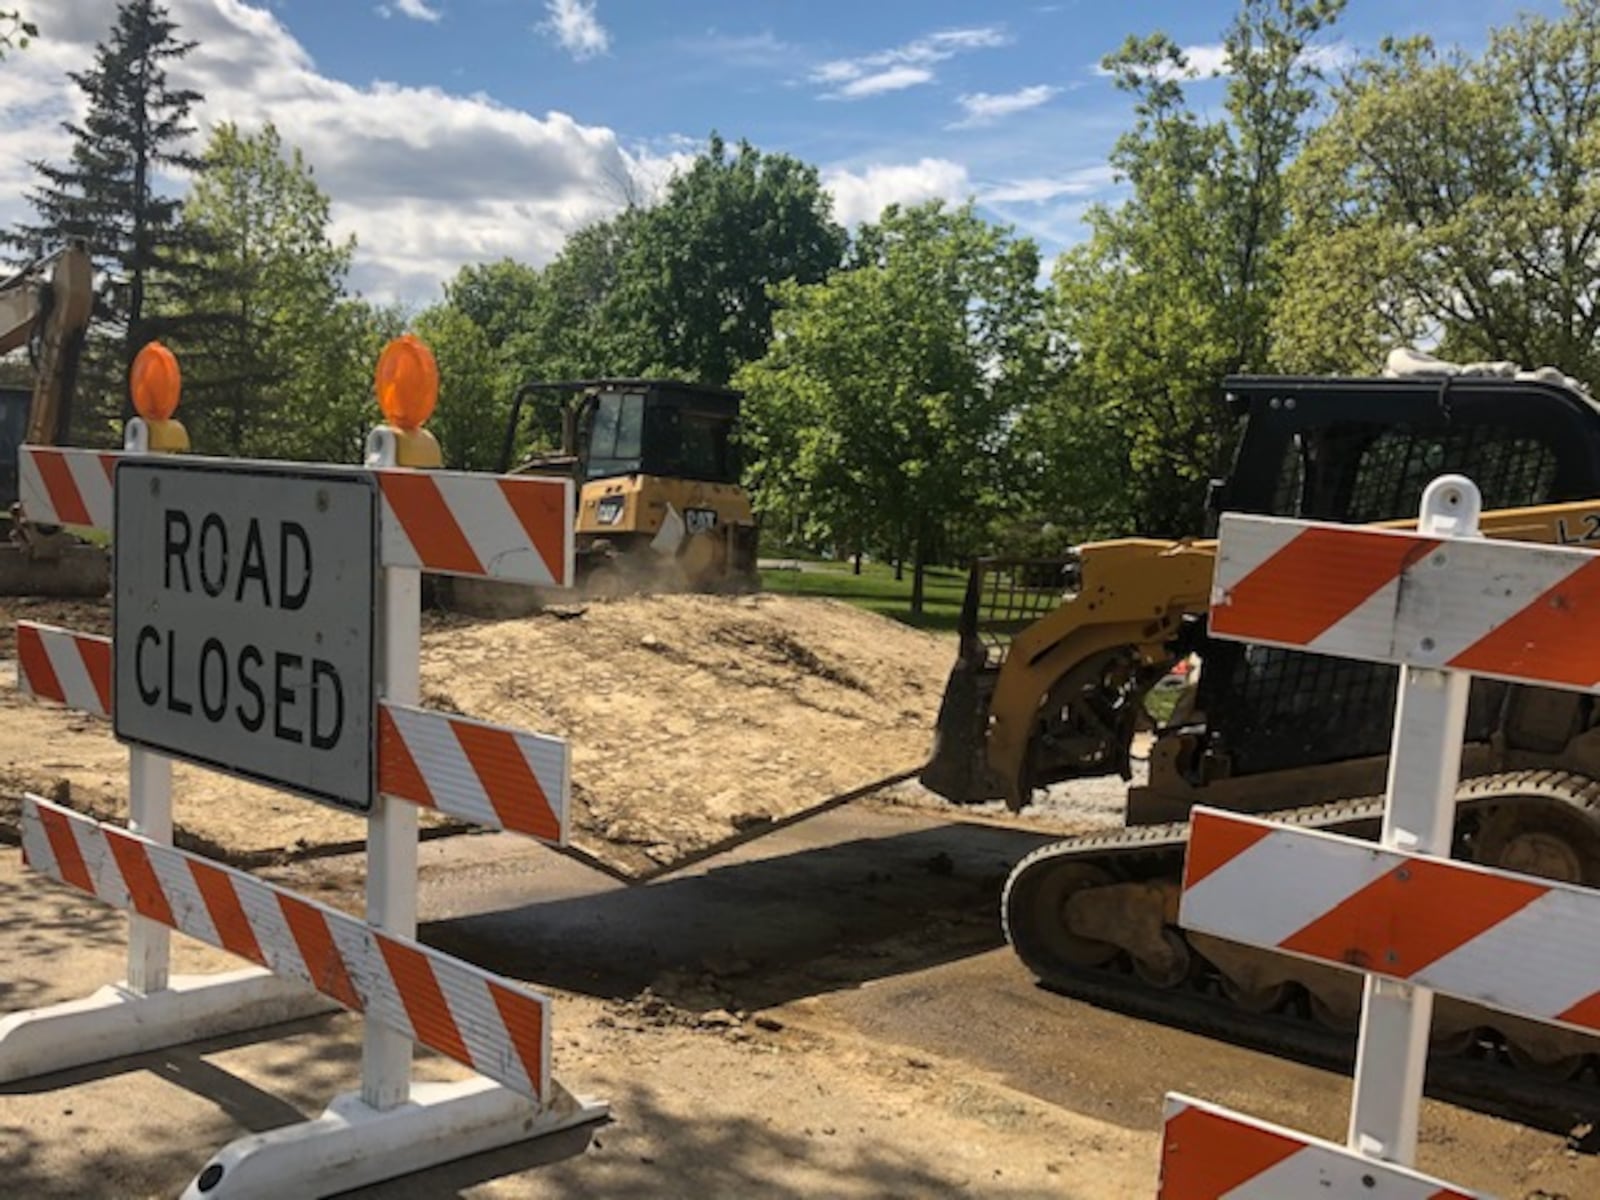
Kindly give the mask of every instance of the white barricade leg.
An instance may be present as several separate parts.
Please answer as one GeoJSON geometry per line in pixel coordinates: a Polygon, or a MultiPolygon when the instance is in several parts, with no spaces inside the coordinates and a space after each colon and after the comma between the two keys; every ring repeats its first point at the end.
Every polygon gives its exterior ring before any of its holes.
{"type": "MultiPolygon", "coordinates": [[[[415,937],[417,904],[418,808],[378,795],[368,820],[368,866],[366,914],[370,926],[403,937],[415,937]]],[[[420,686],[420,570],[388,567],[382,571],[381,616],[382,692],[386,699],[403,704],[417,704],[420,686]]],[[[409,1038],[369,1020],[364,1029],[362,1099],[372,1109],[385,1110],[406,1101],[410,1083],[412,1045],[409,1038]]]]}
{"type": "Polygon", "coordinates": [[[301,985],[275,977],[268,971],[254,967],[224,973],[173,977],[161,991],[143,995],[122,984],[105,986],[85,999],[0,1016],[0,1084],[203,1039],[244,1032],[335,1010],[340,1006],[301,985]]]}
{"type": "MultiPolygon", "coordinates": [[[[1449,857],[1471,676],[1407,666],[1401,670],[1381,845],[1410,852],[1449,857]]],[[[1369,1157],[1408,1166],[1414,1162],[1434,996],[1430,989],[1368,975],[1365,984],[1348,1140],[1349,1147],[1369,1157]]],[[[1476,489],[1443,478],[1424,491],[1418,533],[1465,536],[1477,534],[1480,502],[1476,489]]]]}
{"type": "MultiPolygon", "coordinates": [[[[172,841],[172,763],[170,759],[135,746],[129,746],[129,829],[161,844],[170,845],[172,841]]],[[[130,914],[128,971],[126,983],[131,991],[149,995],[167,988],[170,966],[170,930],[166,926],[135,914],[130,914]]]]}
{"type": "Polygon", "coordinates": [[[483,1077],[455,1083],[416,1083],[407,1101],[380,1111],[366,1104],[359,1095],[350,1092],[335,1099],[318,1119],[239,1139],[214,1156],[183,1194],[183,1200],[279,1200],[284,1197],[319,1197],[345,1192],[602,1119],[610,1113],[608,1103],[574,1096],[556,1085],[551,1103],[542,1107],[483,1077]]]}

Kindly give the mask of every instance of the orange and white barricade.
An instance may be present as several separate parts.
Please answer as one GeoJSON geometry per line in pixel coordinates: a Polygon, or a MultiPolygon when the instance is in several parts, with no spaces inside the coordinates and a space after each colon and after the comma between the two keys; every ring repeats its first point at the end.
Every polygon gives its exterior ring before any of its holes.
{"type": "Polygon", "coordinates": [[[571,480],[414,471],[438,460],[424,428],[438,383],[427,350],[408,337],[391,346],[379,371],[380,402],[395,425],[373,431],[363,468],[159,457],[158,449],[187,447],[175,421],[176,362],[163,367],[166,402],[142,403],[120,456],[23,447],[24,504],[37,518],[116,531],[113,639],[24,623],[18,629],[20,687],[30,695],[110,719],[130,752],[130,827],[106,825],[34,796],[25,798],[21,820],[24,859],[33,869],[131,913],[128,978],[87,999],[0,1017],[0,1083],[341,1007],[365,1018],[361,1092],[335,1098],[321,1118],[238,1140],[211,1158],[184,1194],[208,1199],[330,1195],[604,1117],[606,1104],[572,1096],[551,1079],[549,998],[416,942],[418,810],[423,807],[559,845],[567,841],[570,758],[565,741],[418,708],[422,570],[568,588],[573,578],[571,480]],[[368,871],[365,919],[357,919],[172,846],[171,763],[177,757],[367,814],[368,871]],[[253,966],[223,975],[169,978],[171,929],[239,955],[253,966]],[[461,1084],[412,1083],[414,1045],[435,1049],[477,1072],[461,1084]]]}
{"type": "Polygon", "coordinates": [[[1587,550],[1483,539],[1477,533],[1482,498],[1469,479],[1445,475],[1426,489],[1416,533],[1227,514],[1221,523],[1210,627],[1214,636],[1402,666],[1384,818],[1378,844],[1204,808],[1193,810],[1179,918],[1183,928],[1366,973],[1348,1144],[1333,1146],[1178,1096],[1169,1096],[1160,1193],[1163,1200],[1214,1200],[1314,1194],[1433,1198],[1471,1195],[1413,1173],[1429,1028],[1435,991],[1518,1015],[1591,1032],[1600,1028],[1600,967],[1571,947],[1591,945],[1600,931],[1600,892],[1449,860],[1469,686],[1473,676],[1600,692],[1600,662],[1592,627],[1600,606],[1600,559],[1587,550]]]}

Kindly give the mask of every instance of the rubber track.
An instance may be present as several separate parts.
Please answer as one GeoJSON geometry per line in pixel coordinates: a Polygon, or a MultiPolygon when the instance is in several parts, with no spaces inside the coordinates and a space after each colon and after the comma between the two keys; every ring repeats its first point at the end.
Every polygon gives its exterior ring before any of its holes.
{"type": "MultiPolygon", "coordinates": [[[[1083,970],[1023,960],[1045,988],[1107,1008],[1348,1073],[1354,1061],[1355,1038],[1291,1011],[1258,1016],[1232,1006],[1216,990],[1158,989],[1144,984],[1134,973],[1105,968],[1083,970]]],[[[1481,1048],[1467,1056],[1430,1055],[1427,1088],[1430,1095],[1563,1133],[1600,1115],[1600,1086],[1587,1075],[1571,1081],[1555,1081],[1512,1066],[1503,1056],[1481,1048]]],[[[1135,868],[1139,877],[1179,874],[1189,823],[1179,822],[1089,835],[1043,846],[1020,861],[1007,879],[1001,904],[1004,933],[1016,951],[1011,906],[1013,888],[1022,877],[1046,863],[1068,859],[1135,868]]],[[[1568,804],[1590,813],[1600,826],[1600,780],[1553,770],[1531,770],[1481,776],[1464,781],[1457,792],[1457,814],[1486,810],[1501,802],[1533,798],[1568,804]]],[[[1367,797],[1256,815],[1283,825],[1375,838],[1385,809],[1383,797],[1367,797]]]]}

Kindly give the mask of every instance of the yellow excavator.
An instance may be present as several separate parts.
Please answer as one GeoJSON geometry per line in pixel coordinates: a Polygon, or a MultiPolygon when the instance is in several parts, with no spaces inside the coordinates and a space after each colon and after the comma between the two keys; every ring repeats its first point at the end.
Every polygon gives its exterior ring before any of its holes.
{"type": "Polygon", "coordinates": [[[20,509],[18,451],[21,444],[54,445],[64,441],[70,415],[77,367],[94,302],[92,262],[85,248],[76,241],[0,282],[0,356],[27,347],[33,365],[32,389],[0,388],[0,595],[99,596],[109,587],[109,563],[106,551],[80,541],[64,531],[31,523],[20,509]]]}
{"type": "Polygon", "coordinates": [[[510,469],[523,404],[529,397],[552,394],[568,397],[561,408],[562,446],[558,453],[532,456],[514,467],[517,472],[570,475],[576,483],[575,531],[578,584],[587,595],[604,598],[645,590],[736,591],[757,587],[758,532],[748,492],[742,487],[738,439],[741,392],[672,380],[595,379],[526,383],[515,392],[500,464],[501,474],[510,469]]]}
{"type": "MultiPolygon", "coordinates": [[[[1347,1035],[1358,1021],[1362,976],[1183,931],[1175,924],[1189,808],[1200,803],[1368,838],[1379,832],[1398,671],[1392,667],[1212,639],[1206,630],[1215,543],[1128,539],[1085,545],[1060,560],[980,560],[971,571],[960,626],[960,649],[940,710],[934,752],[920,779],[958,804],[998,800],[1020,810],[1051,785],[1089,776],[1137,777],[1136,746],[1148,765],[1128,794],[1123,828],[1048,844],[1018,863],[1004,887],[1002,921],[1013,949],[1045,986],[1102,1003],[1268,1042],[1299,1026],[1347,1035]],[[1147,740],[1147,698],[1178,664],[1190,664],[1184,695],[1147,740]]],[[[1211,485],[1211,510],[1398,526],[1415,517],[1423,488],[1440,473],[1465,473],[1484,493],[1486,535],[1555,544],[1600,545],[1600,405],[1568,380],[1506,369],[1469,373],[1423,359],[1392,378],[1237,377],[1224,381],[1224,399],[1242,427],[1230,474],[1211,485]]],[[[1569,882],[1600,887],[1600,705],[1593,696],[1478,679],[1473,686],[1455,828],[1455,857],[1569,882]]],[[[1492,1060],[1547,1082],[1594,1078],[1600,1041],[1440,998],[1433,1023],[1434,1053],[1492,1060]]]]}

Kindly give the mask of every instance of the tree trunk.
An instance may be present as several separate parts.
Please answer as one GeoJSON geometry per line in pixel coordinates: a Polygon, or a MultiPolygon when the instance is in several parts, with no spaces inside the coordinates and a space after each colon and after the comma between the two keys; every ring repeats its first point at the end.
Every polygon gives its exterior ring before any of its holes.
{"type": "Polygon", "coordinates": [[[862,572],[862,552],[858,549],[853,556],[853,574],[860,576],[862,572]]]}
{"type": "Polygon", "coordinates": [[[904,575],[904,556],[897,556],[895,560],[895,581],[899,582],[903,581],[904,575]]]}
{"type": "Polygon", "coordinates": [[[924,609],[924,593],[927,541],[925,530],[919,529],[914,544],[913,581],[911,597],[911,614],[915,617],[922,617],[924,609]]]}

